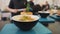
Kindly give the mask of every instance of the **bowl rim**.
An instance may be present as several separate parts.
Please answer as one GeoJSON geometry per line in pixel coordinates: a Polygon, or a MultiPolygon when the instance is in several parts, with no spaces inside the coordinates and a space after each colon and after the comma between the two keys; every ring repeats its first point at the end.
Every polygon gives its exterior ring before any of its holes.
{"type": "Polygon", "coordinates": [[[31,21],[19,21],[14,18],[14,17],[19,16],[26,16],[24,15],[17,15],[12,17],[11,16],[11,20],[19,22],[31,22],[39,20],[40,17],[36,15],[25,15],[28,16],[33,16],[38,19],[31,21]]]}
{"type": "Polygon", "coordinates": [[[38,13],[51,13],[48,11],[38,11],[38,13]]]}

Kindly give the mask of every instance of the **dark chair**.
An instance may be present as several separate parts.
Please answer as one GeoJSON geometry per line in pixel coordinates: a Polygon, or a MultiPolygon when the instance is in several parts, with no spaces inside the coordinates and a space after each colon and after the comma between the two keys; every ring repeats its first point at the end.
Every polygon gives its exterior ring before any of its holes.
{"type": "Polygon", "coordinates": [[[33,10],[34,11],[32,11],[34,15],[38,14],[38,11],[41,11],[41,7],[38,3],[37,5],[35,5],[31,7],[33,10]]]}

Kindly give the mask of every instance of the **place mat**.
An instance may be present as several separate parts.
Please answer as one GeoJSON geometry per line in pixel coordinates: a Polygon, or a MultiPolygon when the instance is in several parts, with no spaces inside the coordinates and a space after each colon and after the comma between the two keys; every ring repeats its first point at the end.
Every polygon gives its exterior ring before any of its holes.
{"type": "Polygon", "coordinates": [[[57,17],[57,15],[54,15],[50,16],[50,17],[58,21],[60,21],[60,17],[57,17]]]}
{"type": "Polygon", "coordinates": [[[39,21],[41,23],[54,23],[55,21],[55,20],[49,17],[45,18],[40,18],[39,21]]]}
{"type": "Polygon", "coordinates": [[[28,31],[22,31],[13,24],[6,24],[1,31],[0,34],[52,34],[52,32],[47,28],[40,23],[36,23],[38,24],[34,27],[33,28],[32,30],[28,31]]]}

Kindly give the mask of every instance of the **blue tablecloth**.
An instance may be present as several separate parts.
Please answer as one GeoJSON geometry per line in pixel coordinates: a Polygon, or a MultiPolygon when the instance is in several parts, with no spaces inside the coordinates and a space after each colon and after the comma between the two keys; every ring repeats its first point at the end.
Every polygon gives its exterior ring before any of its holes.
{"type": "Polygon", "coordinates": [[[32,30],[28,31],[22,31],[19,29],[13,24],[6,24],[1,31],[0,34],[52,34],[52,32],[47,28],[42,25],[43,24],[38,23],[37,24],[32,30]]]}
{"type": "Polygon", "coordinates": [[[60,17],[57,17],[57,15],[54,15],[50,16],[50,17],[58,21],[60,21],[60,17]]]}
{"type": "Polygon", "coordinates": [[[41,23],[54,23],[55,21],[55,20],[49,17],[45,18],[40,18],[39,21],[41,23]]]}

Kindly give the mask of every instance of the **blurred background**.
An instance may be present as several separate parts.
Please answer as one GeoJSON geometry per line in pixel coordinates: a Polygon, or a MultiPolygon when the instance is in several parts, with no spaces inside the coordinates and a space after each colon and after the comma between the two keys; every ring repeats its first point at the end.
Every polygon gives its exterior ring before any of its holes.
{"type": "MultiPolygon", "coordinates": [[[[0,0],[0,31],[6,23],[10,23],[11,13],[7,11],[6,7],[9,5],[10,0],[0,0]],[[1,20],[1,19],[3,19],[1,20]],[[3,17],[4,17],[4,18],[3,17]]],[[[48,1],[49,5],[50,5],[50,9],[53,9],[56,6],[59,8],[58,10],[60,11],[60,0],[34,0],[33,2],[34,2],[35,6],[36,4],[39,4],[39,5],[45,4],[46,1],[48,1]]],[[[60,34],[60,22],[55,21],[55,23],[50,23],[48,28],[53,32],[53,34],[60,34]]],[[[51,12],[51,15],[53,12],[51,12]]],[[[30,1],[28,0],[28,1],[30,1]]],[[[54,10],[53,11],[54,11],[54,10]]],[[[56,10],[55,10],[56,11],[56,10]]],[[[56,12],[55,12],[56,13],[56,12]]]]}
{"type": "MultiPolygon", "coordinates": [[[[44,4],[45,1],[49,1],[48,2],[50,5],[51,7],[54,3],[54,5],[60,6],[60,0],[38,0],[34,0],[34,4],[44,4]]],[[[3,10],[6,8],[7,5],[8,7],[10,0],[0,0],[0,9],[3,10]]]]}

